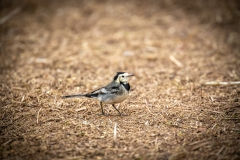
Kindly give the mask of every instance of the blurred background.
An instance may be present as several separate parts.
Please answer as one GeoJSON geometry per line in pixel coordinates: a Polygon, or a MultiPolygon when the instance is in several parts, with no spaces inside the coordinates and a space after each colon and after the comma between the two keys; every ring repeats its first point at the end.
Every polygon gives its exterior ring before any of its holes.
{"type": "Polygon", "coordinates": [[[231,116],[239,118],[239,99],[240,91],[238,86],[216,87],[200,87],[208,81],[223,82],[240,82],[240,5],[239,0],[210,0],[206,1],[198,0],[69,0],[0,0],[0,78],[1,82],[0,91],[1,100],[0,107],[3,108],[0,114],[1,121],[0,158],[30,158],[34,155],[46,159],[83,156],[79,158],[106,158],[110,159],[125,158],[141,159],[142,153],[148,153],[144,159],[164,158],[176,158],[229,159],[239,158],[239,120],[229,121],[222,121],[222,117],[231,116]],[[131,115],[123,120],[119,117],[102,117],[96,116],[100,109],[95,101],[76,99],[64,102],[60,97],[66,94],[89,92],[108,83],[119,70],[137,75],[130,80],[132,88],[130,98],[126,102],[122,109],[131,115]],[[112,137],[112,128],[114,120],[120,125],[121,144],[113,150],[110,144],[112,137]],[[91,124],[91,128],[83,128],[87,124],[91,124]],[[188,146],[183,149],[182,144],[188,146]],[[106,126],[102,126],[102,121],[106,126]]]}
{"type": "MultiPolygon", "coordinates": [[[[168,69],[174,69],[168,64],[171,63],[168,56],[172,55],[187,67],[195,66],[189,70],[197,69],[198,64],[204,65],[198,68],[205,67],[213,67],[212,63],[233,63],[234,59],[239,59],[239,4],[237,0],[230,1],[220,0],[221,1],[211,0],[207,2],[198,0],[188,1],[163,0],[159,1],[152,0],[148,1],[116,1],[112,0],[86,1],[82,0],[78,1],[73,0],[67,1],[48,1],[24,0],[20,1],[14,0],[9,1],[1,0],[1,15],[2,19],[10,13],[17,11],[10,19],[1,24],[1,54],[3,62],[0,68],[11,67],[16,67],[17,63],[11,63],[14,62],[25,63],[19,64],[22,68],[26,63],[32,64],[36,62],[42,65],[49,65],[55,69],[60,69],[74,71],[74,75],[79,75],[81,70],[89,74],[89,72],[105,74],[108,73],[113,74],[118,70],[134,71],[139,68],[139,72],[147,72],[149,69],[158,67],[157,70],[162,71],[168,69]],[[218,60],[211,58],[214,55],[218,55],[218,60]],[[149,63],[145,67],[141,68],[145,63],[149,63]]],[[[33,65],[25,65],[30,68],[33,65]]]]}

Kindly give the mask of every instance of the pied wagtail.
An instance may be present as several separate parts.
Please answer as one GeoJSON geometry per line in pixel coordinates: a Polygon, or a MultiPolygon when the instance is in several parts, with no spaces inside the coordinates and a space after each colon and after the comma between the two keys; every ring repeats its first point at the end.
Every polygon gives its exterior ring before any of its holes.
{"type": "Polygon", "coordinates": [[[120,115],[122,115],[120,111],[115,107],[115,104],[120,103],[127,99],[127,98],[129,95],[130,85],[128,82],[128,77],[133,76],[135,75],[124,72],[116,72],[118,73],[114,76],[113,81],[104,87],[98,89],[89,93],[85,94],[68,95],[63,97],[64,98],[83,97],[99,99],[102,112],[103,116],[105,113],[104,114],[102,103],[108,104],[112,104],[113,107],[117,110],[120,115]]]}

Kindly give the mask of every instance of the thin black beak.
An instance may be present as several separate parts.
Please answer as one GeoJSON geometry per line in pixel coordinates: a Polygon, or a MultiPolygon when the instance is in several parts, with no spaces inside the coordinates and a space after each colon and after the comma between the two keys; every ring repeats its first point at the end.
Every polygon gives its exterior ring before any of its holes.
{"type": "Polygon", "coordinates": [[[135,75],[134,74],[130,74],[126,77],[130,77],[135,75]]]}

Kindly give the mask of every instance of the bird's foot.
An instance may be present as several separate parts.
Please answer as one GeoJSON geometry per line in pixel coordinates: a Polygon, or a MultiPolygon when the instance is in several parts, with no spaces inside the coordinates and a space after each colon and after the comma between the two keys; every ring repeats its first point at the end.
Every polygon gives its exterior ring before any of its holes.
{"type": "Polygon", "coordinates": [[[103,111],[102,113],[97,115],[101,116],[106,116],[108,115],[104,112],[103,111]]]}

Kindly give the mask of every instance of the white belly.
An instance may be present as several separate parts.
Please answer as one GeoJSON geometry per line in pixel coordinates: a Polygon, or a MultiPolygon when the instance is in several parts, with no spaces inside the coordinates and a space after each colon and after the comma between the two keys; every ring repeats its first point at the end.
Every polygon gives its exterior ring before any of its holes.
{"type": "Polygon", "coordinates": [[[127,99],[129,94],[128,93],[127,91],[125,92],[124,93],[120,95],[110,94],[103,95],[98,97],[98,99],[102,102],[107,104],[111,104],[120,103],[127,99]]]}

